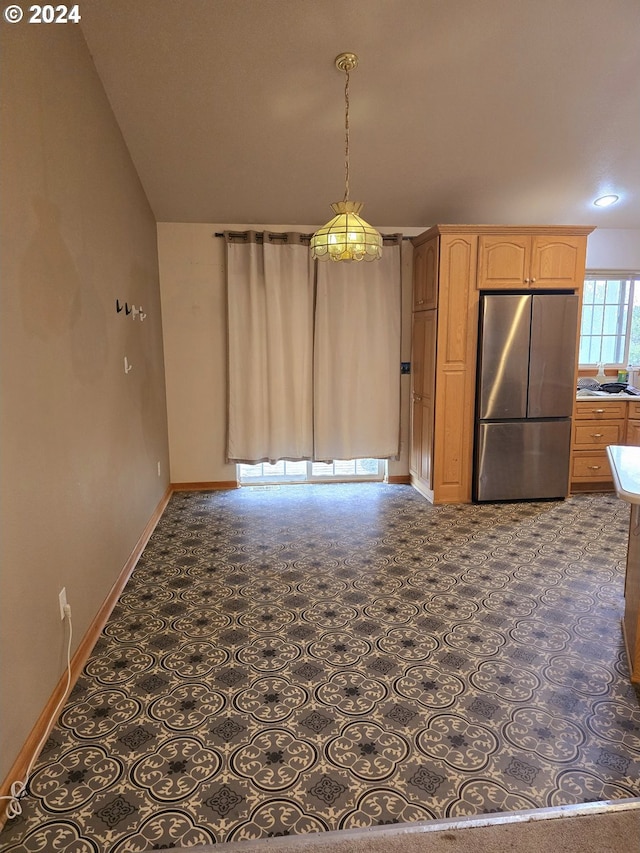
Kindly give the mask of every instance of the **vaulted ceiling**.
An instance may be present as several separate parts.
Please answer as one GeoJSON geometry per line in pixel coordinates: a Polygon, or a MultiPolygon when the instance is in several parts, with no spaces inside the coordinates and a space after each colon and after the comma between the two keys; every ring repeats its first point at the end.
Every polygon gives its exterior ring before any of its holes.
{"type": "Polygon", "coordinates": [[[82,29],[157,220],[179,222],[320,224],[331,217],[328,205],[344,196],[344,75],[333,65],[336,55],[349,50],[360,59],[350,79],[351,198],[365,202],[363,217],[379,226],[427,226],[437,222],[504,224],[589,224],[609,228],[640,228],[640,0],[201,0],[82,0],[82,29]],[[613,208],[595,209],[592,199],[609,191],[621,196],[613,208]]]}

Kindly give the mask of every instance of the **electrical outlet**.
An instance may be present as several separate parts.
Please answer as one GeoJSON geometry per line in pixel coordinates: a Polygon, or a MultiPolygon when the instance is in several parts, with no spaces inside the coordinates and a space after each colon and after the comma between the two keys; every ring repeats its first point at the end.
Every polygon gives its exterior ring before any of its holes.
{"type": "Polygon", "coordinates": [[[66,615],[65,613],[65,609],[67,605],[66,588],[63,587],[59,593],[59,600],[60,616],[61,620],[64,620],[66,615]]]}

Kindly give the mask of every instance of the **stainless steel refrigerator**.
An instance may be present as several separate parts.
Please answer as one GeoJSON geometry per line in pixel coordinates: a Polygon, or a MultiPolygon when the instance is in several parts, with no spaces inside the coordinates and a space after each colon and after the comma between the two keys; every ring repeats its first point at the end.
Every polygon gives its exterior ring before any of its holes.
{"type": "Polygon", "coordinates": [[[569,476],[572,407],[575,395],[575,351],[577,336],[578,296],[571,294],[486,294],[481,297],[475,445],[474,497],[478,501],[560,498],[567,495],[569,476]]]}

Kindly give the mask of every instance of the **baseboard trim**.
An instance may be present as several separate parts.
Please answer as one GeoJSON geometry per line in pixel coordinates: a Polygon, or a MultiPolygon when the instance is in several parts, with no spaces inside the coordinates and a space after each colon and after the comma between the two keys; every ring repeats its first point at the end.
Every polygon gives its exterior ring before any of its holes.
{"type": "MultiPolygon", "coordinates": [[[[149,520],[113,586],[79,644],[71,660],[71,679],[70,692],[75,684],[118,599],[167,505],[172,493],[172,488],[168,487],[149,520]]],[[[35,750],[41,741],[55,725],[56,721],[49,719],[65,693],[67,674],[65,670],[20,751],[6,778],[0,786],[0,796],[10,796],[11,783],[22,779],[30,764],[35,750]]],[[[0,830],[6,821],[4,807],[0,811],[0,830]]]]}
{"type": "Polygon", "coordinates": [[[388,484],[407,485],[411,485],[411,480],[410,475],[388,475],[387,480],[388,484]]]}
{"type": "Polygon", "coordinates": [[[202,491],[221,490],[236,489],[240,487],[235,479],[234,481],[220,481],[172,483],[171,486],[172,491],[202,491]]]}

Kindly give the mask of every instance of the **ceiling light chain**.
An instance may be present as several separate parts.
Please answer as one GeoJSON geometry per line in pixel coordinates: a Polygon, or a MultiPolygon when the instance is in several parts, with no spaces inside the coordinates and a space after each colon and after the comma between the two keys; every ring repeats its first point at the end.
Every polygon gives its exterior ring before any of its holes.
{"type": "Polygon", "coordinates": [[[382,235],[358,216],[363,206],[361,202],[353,202],[349,200],[349,179],[350,157],[349,147],[350,135],[349,112],[350,103],[349,96],[350,71],[358,65],[358,57],[350,52],[337,56],[335,62],[337,68],[345,73],[345,186],[344,201],[330,204],[336,216],[312,236],[310,244],[313,259],[343,261],[377,260],[382,256],[382,235]]]}
{"type": "Polygon", "coordinates": [[[344,202],[348,201],[349,197],[349,112],[349,66],[346,70],[345,91],[345,187],[344,202]]]}

